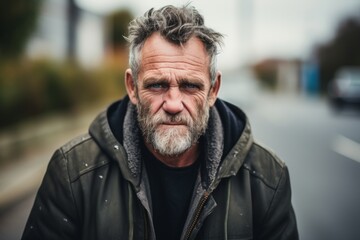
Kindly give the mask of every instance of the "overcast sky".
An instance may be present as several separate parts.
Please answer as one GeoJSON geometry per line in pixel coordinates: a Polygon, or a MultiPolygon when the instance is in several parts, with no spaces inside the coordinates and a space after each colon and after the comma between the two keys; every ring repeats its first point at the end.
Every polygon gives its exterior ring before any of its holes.
{"type": "MultiPolygon", "coordinates": [[[[270,57],[293,58],[307,59],[314,44],[326,41],[332,37],[339,21],[347,15],[351,14],[360,13],[360,0],[341,0],[337,1],[323,0],[225,0],[218,1],[200,0],[193,0],[190,4],[196,7],[205,18],[206,25],[226,35],[225,44],[219,57],[219,64],[221,69],[229,69],[250,61],[255,61],[270,57]]],[[[105,13],[120,7],[128,7],[135,16],[139,16],[152,7],[158,8],[167,4],[180,5],[189,2],[180,0],[77,0],[82,7],[100,13],[105,13]]]]}

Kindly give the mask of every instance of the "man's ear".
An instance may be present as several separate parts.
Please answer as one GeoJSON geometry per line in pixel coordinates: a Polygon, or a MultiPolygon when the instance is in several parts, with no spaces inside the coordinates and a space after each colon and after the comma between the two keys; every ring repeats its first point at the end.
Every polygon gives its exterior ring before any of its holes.
{"type": "Polygon", "coordinates": [[[136,88],[133,76],[131,69],[127,69],[125,72],[125,84],[126,90],[131,102],[136,105],[137,103],[136,88]]]}
{"type": "Polygon", "coordinates": [[[212,106],[214,105],[217,98],[221,83],[222,77],[222,75],[220,71],[219,70],[216,74],[216,77],[214,83],[211,88],[209,94],[209,96],[208,101],[210,106],[212,106]]]}

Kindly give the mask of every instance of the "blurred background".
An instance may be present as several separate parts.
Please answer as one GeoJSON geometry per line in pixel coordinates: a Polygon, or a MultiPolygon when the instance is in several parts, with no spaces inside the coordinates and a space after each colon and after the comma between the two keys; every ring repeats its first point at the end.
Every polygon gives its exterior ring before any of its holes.
{"type": "MultiPolygon", "coordinates": [[[[288,165],[292,182],[293,200],[301,240],[329,239],[360,239],[360,109],[360,0],[344,0],[340,1],[314,0],[291,1],[285,0],[230,0],[216,1],[194,0],[190,3],[203,14],[207,25],[225,35],[225,43],[220,53],[218,63],[223,75],[220,97],[242,107],[248,115],[256,140],[273,149],[288,165]]],[[[158,8],[167,4],[181,5],[187,2],[178,0],[101,0],[13,0],[0,2],[0,239],[19,239],[48,162],[55,149],[77,135],[86,131],[93,118],[111,102],[124,96],[123,75],[127,65],[127,49],[123,36],[127,34],[127,24],[133,17],[141,15],[152,7],[158,8]]]]}

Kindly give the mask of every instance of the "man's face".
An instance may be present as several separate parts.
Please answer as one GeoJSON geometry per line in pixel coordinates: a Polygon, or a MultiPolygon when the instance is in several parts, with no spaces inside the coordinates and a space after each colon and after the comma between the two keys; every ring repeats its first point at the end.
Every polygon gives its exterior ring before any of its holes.
{"type": "MultiPolygon", "coordinates": [[[[207,126],[209,114],[209,108],[214,104],[220,83],[220,75],[218,74],[217,80],[213,87],[211,87],[209,69],[209,58],[202,42],[196,38],[192,38],[182,46],[178,46],[171,43],[162,38],[159,34],[155,33],[146,40],[141,53],[142,55],[141,66],[136,86],[127,86],[128,91],[131,101],[137,105],[138,113],[138,120],[144,136],[147,143],[151,144],[156,151],[163,155],[171,156],[178,155],[184,152],[192,146],[204,132],[207,126]]],[[[131,73],[128,72],[126,77],[131,79],[131,73]]],[[[127,85],[132,83],[127,81],[127,85]]]]}

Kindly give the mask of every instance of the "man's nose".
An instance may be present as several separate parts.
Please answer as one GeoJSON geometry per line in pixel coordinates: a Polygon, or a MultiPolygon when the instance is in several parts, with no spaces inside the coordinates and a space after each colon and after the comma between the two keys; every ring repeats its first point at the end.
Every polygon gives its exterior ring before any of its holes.
{"type": "Polygon", "coordinates": [[[164,111],[165,111],[170,114],[176,114],[182,111],[184,107],[182,100],[182,95],[180,91],[177,87],[170,87],[168,91],[164,94],[164,98],[162,99],[164,100],[163,107],[164,111]]]}

